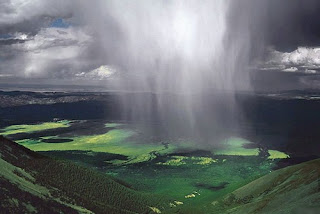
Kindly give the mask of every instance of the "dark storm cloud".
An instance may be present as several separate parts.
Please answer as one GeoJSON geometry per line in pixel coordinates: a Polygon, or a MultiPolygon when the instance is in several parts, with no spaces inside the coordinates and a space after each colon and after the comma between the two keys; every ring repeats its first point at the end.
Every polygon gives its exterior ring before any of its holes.
{"type": "Polygon", "coordinates": [[[291,1],[289,0],[281,1],[271,0],[269,4],[268,11],[268,18],[266,22],[268,30],[267,31],[267,40],[268,44],[275,46],[279,51],[291,51],[295,50],[299,46],[319,46],[320,44],[319,40],[320,34],[320,12],[319,14],[320,6],[320,2],[317,0],[295,0],[291,1]]]}
{"type": "Polygon", "coordinates": [[[250,31],[255,44],[262,42],[266,45],[275,46],[278,51],[293,51],[299,46],[319,46],[320,28],[320,12],[319,14],[320,6],[320,1],[316,0],[246,0],[244,1],[239,1],[234,3],[230,14],[232,18],[230,21],[234,26],[236,28],[241,26],[240,22],[247,21],[250,23],[250,31]]]}
{"type": "Polygon", "coordinates": [[[18,43],[22,43],[26,41],[25,40],[19,39],[9,39],[1,40],[0,38],[0,46],[6,45],[10,45],[18,43]]]}
{"type": "MultiPolygon", "coordinates": [[[[315,74],[319,73],[320,67],[320,50],[316,47],[320,46],[320,1],[316,0],[264,0],[248,0],[246,1],[239,1],[234,4],[231,11],[230,25],[235,29],[241,28],[245,22],[249,22],[249,28],[251,43],[250,55],[251,71],[251,83],[254,89],[259,90],[267,90],[302,89],[307,87],[306,82],[318,77],[315,74]]],[[[313,88],[315,88],[317,81],[313,81],[313,88]]]]}
{"type": "Polygon", "coordinates": [[[30,35],[34,35],[43,27],[47,26],[52,20],[52,18],[50,17],[44,16],[42,17],[33,17],[29,20],[22,20],[21,22],[15,23],[5,23],[1,25],[0,26],[0,34],[8,34],[12,33],[21,32],[26,33],[30,35]]]}
{"type": "Polygon", "coordinates": [[[235,31],[243,27],[243,23],[247,22],[249,27],[248,29],[250,33],[252,41],[252,52],[253,58],[257,53],[261,55],[261,51],[267,51],[266,47],[272,46],[277,50],[283,52],[290,52],[295,50],[300,46],[319,46],[320,44],[319,37],[320,39],[320,1],[316,0],[245,0],[243,1],[235,1],[231,8],[229,21],[235,31]]]}
{"type": "MultiPolygon", "coordinates": [[[[181,4],[164,1],[147,2],[141,3],[137,2],[97,1],[62,1],[36,0],[32,1],[12,0],[5,0],[0,2],[0,35],[20,33],[27,36],[28,40],[16,38],[6,39],[0,39],[0,73],[4,75],[15,75],[27,78],[39,77],[48,78],[94,78],[95,74],[99,80],[103,75],[109,77],[110,71],[97,68],[116,67],[122,74],[132,79],[141,79],[141,75],[149,75],[164,80],[169,73],[161,76],[159,70],[183,70],[192,66],[200,68],[207,63],[204,59],[213,52],[208,50],[205,45],[209,44],[214,40],[208,39],[202,47],[200,43],[196,44],[199,48],[187,47],[193,38],[189,38],[169,27],[178,13],[186,20],[186,26],[178,22],[178,26],[182,31],[189,30],[195,20],[201,20],[194,25],[201,27],[195,31],[189,31],[190,36],[199,31],[198,38],[206,40],[203,36],[214,37],[219,31],[214,22],[214,13],[219,13],[226,8],[218,6],[218,2],[204,2],[205,7],[194,1],[185,2],[181,4]],[[62,30],[49,28],[51,23],[59,17],[69,21],[72,25],[62,30]],[[164,43],[164,38],[179,38],[182,43],[174,48],[174,42],[164,43]],[[184,51],[188,49],[195,63],[187,65],[190,61],[184,51]],[[148,70],[148,72],[137,72],[137,70],[148,70]],[[189,13],[188,17],[183,13],[189,13]],[[174,33],[178,34],[170,37],[174,33]]],[[[250,65],[258,70],[260,66],[270,69],[278,67],[278,71],[295,71],[294,67],[301,72],[318,72],[320,63],[315,63],[318,55],[313,53],[311,48],[298,59],[294,58],[297,48],[301,46],[313,47],[319,45],[320,31],[319,12],[320,2],[316,0],[231,0],[227,5],[227,27],[223,44],[223,63],[230,66],[217,66],[222,69],[238,71],[229,73],[220,73],[212,78],[219,78],[230,79],[230,75],[235,76],[235,80],[244,79],[238,84],[249,85],[245,76],[250,74],[243,67],[250,65]]],[[[300,84],[298,80],[279,75],[282,81],[300,84]]],[[[144,84],[156,86],[155,81],[148,77],[144,84]]],[[[188,78],[196,80],[198,76],[190,71],[188,78]]],[[[270,79],[274,79],[275,72],[269,72],[270,79]]],[[[201,68],[207,70],[212,65],[201,68]]],[[[265,70],[263,75],[268,75],[265,70]]]]}

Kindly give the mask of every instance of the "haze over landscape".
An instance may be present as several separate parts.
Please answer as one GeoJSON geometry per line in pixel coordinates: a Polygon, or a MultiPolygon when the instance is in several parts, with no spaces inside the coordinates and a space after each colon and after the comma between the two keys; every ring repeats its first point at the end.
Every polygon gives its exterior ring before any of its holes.
{"type": "Polygon", "coordinates": [[[0,5],[0,136],[0,186],[4,193],[1,197],[0,207],[12,213],[170,213],[299,213],[303,212],[318,213],[320,206],[319,180],[320,118],[320,21],[320,2],[316,0],[213,0],[175,0],[98,0],[94,1],[74,0],[1,0],[0,5]],[[85,177],[83,181],[77,180],[77,174],[85,177]]]}

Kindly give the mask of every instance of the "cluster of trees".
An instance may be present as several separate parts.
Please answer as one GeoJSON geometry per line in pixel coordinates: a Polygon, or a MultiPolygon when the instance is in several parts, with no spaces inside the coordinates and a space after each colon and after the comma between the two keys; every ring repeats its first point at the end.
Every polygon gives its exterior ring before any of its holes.
{"type": "Polygon", "coordinates": [[[159,203],[159,198],[155,199],[154,196],[146,193],[142,193],[128,188],[109,178],[105,175],[99,172],[65,161],[60,160],[58,161],[47,158],[44,158],[29,162],[28,166],[39,171],[35,176],[38,182],[45,186],[50,186],[58,189],[59,191],[55,193],[61,196],[66,195],[74,199],[76,203],[89,209],[97,213],[111,213],[116,210],[116,213],[131,213],[125,211],[132,211],[138,213],[143,213],[148,211],[150,206],[154,206],[159,203]]]}
{"type": "Polygon", "coordinates": [[[86,165],[97,167],[103,167],[107,165],[106,161],[115,160],[115,159],[120,160],[127,160],[128,158],[129,157],[123,155],[110,153],[102,152],[79,151],[78,151],[74,151],[49,151],[41,152],[39,153],[47,156],[52,157],[55,159],[59,158],[60,159],[65,159],[73,161],[71,162],[83,163],[86,165]],[[90,155],[88,155],[88,152],[90,152],[90,155]]]}

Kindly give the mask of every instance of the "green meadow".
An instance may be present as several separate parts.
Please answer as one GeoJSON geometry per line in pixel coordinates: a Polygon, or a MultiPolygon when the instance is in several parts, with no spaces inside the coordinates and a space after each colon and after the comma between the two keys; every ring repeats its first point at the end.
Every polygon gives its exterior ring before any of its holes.
{"type": "MultiPolygon", "coordinates": [[[[32,150],[55,157],[69,159],[94,168],[125,182],[133,188],[145,192],[155,193],[175,199],[170,205],[172,210],[189,209],[210,203],[241,186],[263,175],[270,173],[277,160],[288,157],[285,153],[274,150],[268,150],[269,154],[267,158],[259,157],[259,148],[247,148],[246,145],[252,143],[244,139],[235,137],[227,139],[223,143],[224,147],[212,149],[206,155],[194,153],[178,153],[182,151],[197,151],[196,144],[187,139],[176,142],[149,142],[142,140],[138,130],[124,124],[114,123],[105,123],[101,125],[107,129],[105,133],[89,135],[78,135],[69,133],[68,137],[59,135],[53,136],[43,136],[35,138],[28,138],[16,141],[20,144],[32,150]]],[[[72,121],[63,120],[56,122],[49,122],[33,125],[18,125],[10,126],[2,130],[2,135],[12,135],[20,133],[32,133],[44,131],[49,129],[68,128],[73,125],[72,121]]],[[[200,210],[205,210],[203,206],[200,210]]]]}
{"type": "Polygon", "coordinates": [[[70,125],[70,121],[66,120],[60,120],[62,121],[52,122],[47,122],[38,124],[16,125],[12,125],[5,128],[1,130],[0,135],[4,135],[4,136],[22,133],[31,133],[36,132],[53,129],[69,127],[70,125]]]}
{"type": "MultiPolygon", "coordinates": [[[[129,158],[124,162],[129,163],[133,163],[146,161],[150,160],[154,158],[154,153],[161,154],[172,152],[174,150],[173,146],[165,146],[161,144],[141,144],[129,139],[137,134],[134,131],[125,129],[113,129],[104,134],[96,135],[81,136],[68,138],[72,140],[71,142],[59,143],[46,143],[41,140],[48,139],[59,139],[59,136],[49,136],[40,138],[36,140],[34,139],[26,139],[17,141],[17,142],[34,151],[60,151],[77,150],[97,152],[101,152],[118,154],[123,155],[129,158]]],[[[115,160],[114,160],[114,164],[120,164],[124,161],[115,160]]]]}

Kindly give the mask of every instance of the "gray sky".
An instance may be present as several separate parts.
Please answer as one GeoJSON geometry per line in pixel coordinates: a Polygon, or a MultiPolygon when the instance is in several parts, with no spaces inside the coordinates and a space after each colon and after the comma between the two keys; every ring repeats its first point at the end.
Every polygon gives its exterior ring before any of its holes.
{"type": "Polygon", "coordinates": [[[320,89],[320,28],[319,15],[320,2],[316,0],[245,0],[240,2],[235,0],[197,1],[192,0],[186,1],[115,1],[55,0],[0,0],[0,83],[23,84],[82,85],[101,85],[111,89],[115,88],[147,90],[172,90],[176,91],[220,89],[259,90],[320,89]]]}

